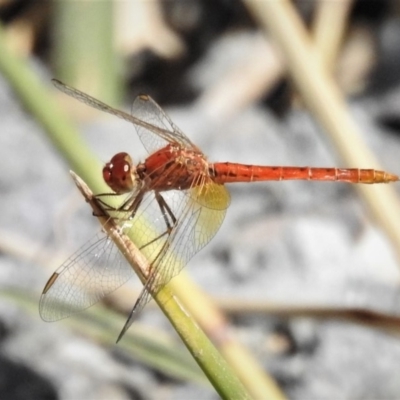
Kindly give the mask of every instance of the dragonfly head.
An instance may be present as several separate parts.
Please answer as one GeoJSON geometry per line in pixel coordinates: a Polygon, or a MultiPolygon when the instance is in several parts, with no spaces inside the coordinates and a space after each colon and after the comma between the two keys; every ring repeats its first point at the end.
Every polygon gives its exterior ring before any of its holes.
{"type": "Polygon", "coordinates": [[[103,171],[103,178],[106,183],[115,193],[120,194],[126,193],[132,191],[134,187],[136,179],[136,169],[130,156],[126,152],[121,152],[112,157],[112,159],[104,166],[103,171]]]}

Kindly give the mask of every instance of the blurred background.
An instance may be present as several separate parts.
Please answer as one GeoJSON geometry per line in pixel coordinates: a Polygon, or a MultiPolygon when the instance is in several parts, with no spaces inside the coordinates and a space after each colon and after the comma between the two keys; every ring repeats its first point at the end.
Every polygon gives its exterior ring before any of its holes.
{"type": "MultiPolygon", "coordinates": [[[[87,157],[86,170],[99,178],[93,185],[101,191],[101,165],[119,151],[128,151],[137,163],[147,156],[131,124],[92,109],[56,91],[50,80],[56,78],[128,113],[135,96],[143,92],[152,96],[196,145],[213,161],[243,162],[249,164],[372,168],[342,155],[339,144],[319,122],[296,87],[297,79],[279,38],[262,30],[249,2],[213,0],[37,2],[26,0],[0,0],[0,210],[0,399],[218,399],[217,395],[158,308],[151,302],[122,342],[114,343],[141,286],[134,278],[107,301],[66,320],[51,324],[41,321],[37,310],[41,291],[53,271],[101,228],[74,185],[68,171],[79,168],[75,157],[87,157]],[[60,115],[79,130],[79,136],[51,135],[50,118],[60,115]]],[[[224,224],[212,242],[189,262],[185,272],[214,300],[231,324],[224,327],[242,344],[289,399],[395,399],[400,397],[399,282],[400,233],[390,230],[380,218],[386,212],[395,227],[400,220],[396,210],[372,205],[353,184],[291,181],[230,185],[232,200],[224,224]]],[[[346,98],[346,111],[359,130],[361,140],[385,170],[400,175],[400,7],[397,1],[287,1],[303,22],[322,66],[346,98]]],[[[400,188],[395,183],[389,188],[377,188],[374,197],[397,194],[400,188]]]]}

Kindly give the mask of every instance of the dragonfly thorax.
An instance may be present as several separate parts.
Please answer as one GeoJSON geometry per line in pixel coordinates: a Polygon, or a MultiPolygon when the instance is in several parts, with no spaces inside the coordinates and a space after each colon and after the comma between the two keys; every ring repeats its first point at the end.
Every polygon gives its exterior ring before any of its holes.
{"type": "Polygon", "coordinates": [[[125,152],[121,152],[112,157],[111,162],[106,163],[103,169],[103,178],[106,183],[115,193],[120,194],[127,193],[133,190],[136,182],[136,168],[133,164],[132,158],[125,152]]]}

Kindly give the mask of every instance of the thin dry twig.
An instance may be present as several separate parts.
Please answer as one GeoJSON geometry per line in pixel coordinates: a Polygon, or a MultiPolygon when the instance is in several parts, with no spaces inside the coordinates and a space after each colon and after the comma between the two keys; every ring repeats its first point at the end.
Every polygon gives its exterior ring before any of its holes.
{"type": "Polygon", "coordinates": [[[320,60],[328,71],[333,72],[344,35],[347,26],[348,17],[352,4],[352,0],[333,0],[329,1],[324,1],[316,2],[316,15],[314,20],[313,33],[315,46],[319,54],[320,60]]]}
{"type": "Polygon", "coordinates": [[[281,318],[303,318],[324,319],[339,320],[363,325],[372,328],[376,328],[397,336],[400,335],[400,316],[387,314],[387,313],[356,307],[341,308],[310,305],[280,304],[265,302],[240,300],[240,302],[233,299],[216,299],[216,301],[225,312],[230,315],[236,315],[261,314],[267,316],[275,316],[281,318]]]}

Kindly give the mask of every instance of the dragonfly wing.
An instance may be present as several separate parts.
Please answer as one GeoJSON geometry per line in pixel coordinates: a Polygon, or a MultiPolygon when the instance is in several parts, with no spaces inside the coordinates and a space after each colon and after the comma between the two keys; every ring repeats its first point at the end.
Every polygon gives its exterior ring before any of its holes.
{"type": "Polygon", "coordinates": [[[116,343],[118,343],[132,324],[133,324],[136,318],[140,313],[140,312],[144,307],[151,299],[151,295],[147,283],[143,288],[138,298],[123,327],[117,339],[116,343]]]}
{"type": "MultiPolygon", "coordinates": [[[[163,197],[177,221],[168,235],[162,235],[166,229],[165,220],[158,208],[159,217],[151,220],[157,221],[158,225],[156,229],[150,224],[145,224],[146,228],[142,230],[141,246],[145,243],[157,238],[150,246],[145,246],[141,249],[151,264],[152,272],[135,304],[118,340],[122,337],[124,333],[133,322],[135,318],[151,298],[151,294],[155,294],[167,283],[182,270],[190,259],[211,240],[221,226],[230,200],[229,195],[224,186],[210,182],[201,189],[194,188],[188,191],[170,191],[162,193],[163,197]]],[[[142,215],[149,211],[146,205],[142,215]]],[[[154,203],[147,201],[149,205],[154,203]]]]}
{"type": "Polygon", "coordinates": [[[133,272],[118,248],[105,233],[100,232],[63,263],[52,276],[46,285],[40,300],[39,309],[42,319],[46,321],[53,321],[65,318],[89,307],[105,296],[118,288],[133,276],[133,272]]]}
{"type": "MultiPolygon", "coordinates": [[[[134,219],[129,219],[124,211],[116,215],[122,230],[130,236],[148,259],[152,269],[150,276],[143,289],[127,322],[124,333],[136,316],[151,298],[151,294],[157,293],[166,283],[180,272],[194,255],[211,240],[222,224],[229,201],[229,194],[223,186],[211,182],[201,189],[195,188],[188,191],[169,191],[162,194],[171,214],[160,208],[153,192],[146,193],[134,219]],[[167,233],[166,217],[172,227],[171,232],[167,233]],[[173,223],[171,215],[177,220],[173,223]]],[[[39,308],[42,319],[46,321],[53,321],[65,318],[89,307],[119,287],[132,277],[133,272],[123,255],[114,243],[104,232],[100,232],[60,266],[47,283],[40,300],[39,308]]]]}
{"type": "Polygon", "coordinates": [[[132,107],[132,115],[114,108],[75,88],[69,86],[55,79],[52,79],[54,86],[64,93],[91,107],[95,108],[101,111],[114,115],[131,123],[134,125],[141,140],[144,146],[150,154],[160,149],[169,143],[179,143],[184,147],[199,150],[187,137],[170,119],[157,103],[149,96],[145,95],[139,95],[135,100],[132,107]]]}
{"type": "Polygon", "coordinates": [[[198,202],[201,206],[215,210],[226,210],[230,203],[230,195],[228,191],[224,185],[217,184],[213,182],[207,177],[202,176],[199,181],[197,185],[188,191],[187,190],[187,194],[194,202],[198,202]]]}
{"type": "Polygon", "coordinates": [[[125,112],[116,109],[77,89],[67,85],[55,79],[52,79],[52,82],[55,87],[64,93],[91,107],[110,114],[114,115],[118,117],[134,124],[138,122],[129,114],[125,112]]]}
{"type": "Polygon", "coordinates": [[[158,104],[149,96],[145,95],[138,95],[132,106],[132,116],[136,119],[143,121],[151,126],[158,128],[159,129],[150,129],[142,125],[135,124],[136,130],[145,148],[150,154],[164,147],[169,143],[178,143],[184,147],[197,150],[197,148],[187,137],[171,120],[158,104]]]}
{"type": "Polygon", "coordinates": [[[151,284],[152,288],[156,287],[156,291],[181,271],[192,257],[205,246],[209,243],[221,226],[225,216],[227,207],[229,204],[229,194],[224,186],[209,182],[200,190],[196,188],[191,189],[186,193],[178,190],[176,194],[179,198],[179,202],[173,203],[166,200],[177,220],[177,221],[166,241],[163,251],[162,257],[158,257],[153,266],[155,271],[154,276],[148,278],[154,282],[151,284]]]}

